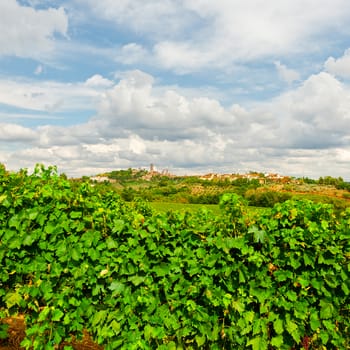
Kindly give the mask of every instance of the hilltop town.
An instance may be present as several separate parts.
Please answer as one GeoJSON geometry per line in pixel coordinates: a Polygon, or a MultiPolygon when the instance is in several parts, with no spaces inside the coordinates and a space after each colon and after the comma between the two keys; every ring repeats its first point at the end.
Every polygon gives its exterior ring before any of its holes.
{"type": "Polygon", "coordinates": [[[262,184],[274,182],[277,183],[293,183],[301,181],[290,176],[286,176],[275,173],[264,173],[251,171],[247,173],[240,174],[236,173],[227,174],[215,173],[209,173],[202,175],[177,175],[171,174],[166,168],[159,172],[152,163],[148,169],[134,169],[122,170],[91,176],[90,180],[97,182],[117,182],[113,175],[117,173],[120,175],[126,172],[130,174],[130,177],[137,178],[150,181],[154,178],[164,177],[169,178],[187,178],[185,177],[198,178],[199,180],[218,181],[235,181],[240,179],[253,180],[258,180],[262,184]]]}
{"type": "Polygon", "coordinates": [[[321,177],[316,180],[305,178],[297,178],[271,173],[250,172],[243,174],[234,173],[230,174],[209,173],[202,175],[175,175],[166,170],[159,171],[152,165],[147,169],[136,169],[118,170],[90,177],[89,179],[93,184],[107,186],[116,191],[127,201],[131,201],[138,197],[148,201],[205,204],[218,204],[221,196],[228,192],[233,192],[243,196],[252,206],[272,206],[276,203],[293,198],[303,198],[332,204],[339,208],[350,206],[350,183],[346,182],[341,178],[334,178],[330,176],[321,177]]]}

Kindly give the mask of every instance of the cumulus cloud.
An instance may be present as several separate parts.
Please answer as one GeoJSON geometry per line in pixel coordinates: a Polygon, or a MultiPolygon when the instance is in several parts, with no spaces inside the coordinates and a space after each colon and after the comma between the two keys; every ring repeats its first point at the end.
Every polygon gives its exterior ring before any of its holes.
{"type": "Polygon", "coordinates": [[[57,1],[31,0],[22,1],[8,0],[0,3],[0,56],[10,55],[40,60],[52,53],[57,43],[62,44],[59,38],[67,36],[69,15],[70,43],[64,42],[62,54],[57,57],[61,66],[60,82],[44,80],[45,76],[59,76],[55,67],[41,75],[46,64],[32,61],[26,69],[31,79],[0,77],[0,102],[2,106],[0,130],[0,160],[10,167],[28,167],[37,162],[56,165],[69,175],[87,175],[120,168],[146,166],[151,163],[174,172],[238,171],[259,170],[295,175],[320,176],[328,169],[347,179],[350,149],[350,136],[347,131],[350,124],[349,49],[340,57],[329,57],[332,43],[325,34],[331,32],[341,40],[349,34],[350,1],[346,0],[301,0],[273,2],[229,0],[208,1],[204,0],[98,0],[79,0],[65,1],[65,8],[55,8],[57,1]],[[300,76],[313,69],[317,73],[302,81],[300,76]],[[91,44],[102,28],[104,37],[95,44],[91,44]],[[280,92],[281,81],[288,83],[288,89],[280,92]],[[325,57],[324,72],[319,73],[321,64],[325,57]],[[310,68],[304,68],[317,55],[310,68]],[[48,116],[57,118],[54,126],[48,116]],[[81,73],[90,71],[83,79],[81,73]],[[140,67],[153,73],[142,72],[140,67]],[[91,57],[100,59],[92,63],[91,57]],[[75,80],[75,74],[79,74],[79,81],[75,80]]]}
{"type": "Polygon", "coordinates": [[[217,100],[202,97],[196,98],[187,98],[172,90],[159,91],[159,89],[154,89],[151,76],[135,72],[119,82],[115,87],[104,94],[95,121],[101,121],[100,133],[102,137],[114,137],[118,135],[125,135],[136,130],[142,138],[147,139],[171,140],[201,138],[211,130],[217,131],[227,127],[236,127],[236,132],[240,130],[240,125],[235,119],[235,115],[230,111],[225,110],[217,100]]]}
{"type": "MultiPolygon", "coordinates": [[[[198,48],[195,44],[189,41],[187,42],[179,42],[161,41],[154,46],[153,51],[154,57],[159,64],[164,68],[173,70],[180,74],[184,74],[192,72],[197,72],[210,65],[213,67],[217,67],[223,61],[219,57],[218,52],[214,50],[212,51],[207,47],[202,47],[198,48]]],[[[224,56],[227,60],[227,56],[224,56]]]]}
{"type": "MultiPolygon", "coordinates": [[[[149,60],[149,53],[146,48],[145,49],[142,45],[135,43],[130,43],[123,46],[118,50],[116,55],[115,56],[115,60],[122,63],[126,65],[129,65],[149,60]]],[[[149,63],[151,62],[146,62],[149,63]]]]}
{"type": "MultiPolygon", "coordinates": [[[[326,0],[306,2],[302,0],[266,3],[259,0],[248,0],[243,3],[239,0],[223,0],[217,1],[195,0],[167,1],[161,0],[141,1],[129,0],[116,2],[108,0],[94,1],[89,0],[88,3],[94,15],[112,22],[121,28],[128,28],[135,33],[147,39],[148,48],[133,41],[124,45],[116,55],[117,60],[126,64],[152,62],[165,69],[171,69],[178,73],[195,72],[202,69],[227,68],[235,64],[274,57],[282,57],[292,54],[299,54],[303,52],[318,52],[323,44],[322,34],[333,31],[341,35],[349,35],[347,23],[350,12],[350,3],[346,0],[326,0]]],[[[81,0],[74,0],[80,4],[81,0]]]]}
{"type": "Polygon", "coordinates": [[[337,59],[333,57],[329,57],[325,63],[324,67],[325,67],[326,71],[336,76],[341,78],[350,79],[350,49],[346,50],[343,56],[337,59]]]}
{"type": "Polygon", "coordinates": [[[269,102],[262,104],[253,112],[257,116],[253,118],[257,123],[260,118],[265,118],[264,121],[268,121],[267,127],[261,126],[265,131],[261,133],[260,129],[256,133],[256,138],[262,140],[268,145],[274,147],[280,147],[296,149],[325,149],[331,147],[340,146],[348,143],[348,134],[346,125],[350,124],[350,114],[348,111],[350,107],[350,91],[348,87],[341,83],[328,73],[322,73],[312,76],[296,89],[283,94],[269,102]]]}
{"type": "Polygon", "coordinates": [[[100,87],[105,88],[109,87],[113,85],[113,81],[109,80],[98,74],[96,74],[86,80],[85,85],[89,87],[100,87]]]}
{"type": "Polygon", "coordinates": [[[277,60],[274,64],[281,79],[288,83],[288,84],[292,84],[295,80],[296,81],[300,80],[300,74],[296,71],[292,69],[288,68],[284,65],[282,64],[278,61],[277,60]]]}
{"type": "Polygon", "coordinates": [[[16,124],[4,123],[0,123],[0,142],[27,142],[34,141],[37,135],[36,132],[29,128],[26,128],[20,125],[16,124]]]}
{"type": "Polygon", "coordinates": [[[55,35],[67,36],[68,26],[68,17],[63,7],[57,8],[51,8],[43,10],[36,10],[32,7],[22,6],[15,0],[0,1],[0,56],[5,55],[12,55],[22,57],[27,57],[39,59],[47,56],[54,48],[55,35]]]}
{"type": "Polygon", "coordinates": [[[105,78],[96,76],[91,79],[101,88],[96,115],[87,122],[68,126],[43,125],[32,129],[2,123],[0,130],[0,140],[23,140],[28,146],[24,149],[17,149],[7,154],[6,164],[12,165],[29,166],[34,162],[42,162],[56,165],[70,176],[92,174],[125,167],[144,167],[151,163],[156,164],[159,169],[165,168],[178,173],[196,173],[209,171],[240,172],[252,170],[271,171],[292,175],[317,177],[325,174],[325,169],[336,170],[336,175],[347,178],[346,167],[350,152],[350,138],[347,131],[350,120],[350,87],[327,72],[312,75],[300,85],[266,102],[260,102],[249,108],[236,104],[225,107],[215,98],[187,96],[179,90],[175,91],[157,84],[153,76],[140,71],[129,71],[113,86],[104,82],[105,78]]]}
{"type": "Polygon", "coordinates": [[[182,1],[160,0],[150,0],[146,1],[140,0],[125,0],[121,1],[105,0],[100,1],[86,0],[73,0],[79,4],[88,5],[91,9],[93,16],[97,16],[123,27],[131,28],[135,32],[139,34],[146,33],[154,38],[165,37],[163,36],[171,37],[179,35],[179,33],[186,33],[186,26],[190,24],[190,20],[193,16],[185,11],[183,11],[182,1]]]}
{"type": "Polygon", "coordinates": [[[101,95],[105,89],[113,85],[113,82],[99,75],[95,75],[82,82],[69,83],[50,81],[39,81],[27,79],[0,79],[0,103],[24,109],[48,112],[53,113],[63,111],[70,111],[90,109],[94,108],[97,100],[101,95]]]}

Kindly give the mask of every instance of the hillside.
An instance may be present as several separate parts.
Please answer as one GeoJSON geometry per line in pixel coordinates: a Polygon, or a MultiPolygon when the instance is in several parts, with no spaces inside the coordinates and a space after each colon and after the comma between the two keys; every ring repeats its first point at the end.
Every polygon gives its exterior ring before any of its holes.
{"type": "Polygon", "coordinates": [[[91,177],[90,181],[105,190],[112,189],[121,195],[124,200],[131,201],[137,197],[150,201],[184,203],[217,204],[221,195],[228,192],[236,193],[243,196],[251,206],[272,207],[275,203],[284,201],[293,197],[310,199],[316,202],[329,203],[333,204],[337,210],[350,206],[350,183],[346,182],[341,178],[335,178],[328,176],[322,177],[316,180],[307,178],[297,178],[275,174],[267,174],[252,172],[245,174],[209,174],[193,176],[176,176],[165,172],[161,173],[153,170],[127,169],[129,170],[119,170],[91,177]]]}

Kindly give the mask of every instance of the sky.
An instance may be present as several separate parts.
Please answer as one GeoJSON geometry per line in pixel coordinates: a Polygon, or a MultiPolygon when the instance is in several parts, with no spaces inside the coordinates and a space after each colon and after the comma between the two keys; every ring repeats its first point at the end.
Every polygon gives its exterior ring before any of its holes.
{"type": "Polygon", "coordinates": [[[57,166],[59,172],[72,177],[87,176],[126,168],[147,168],[152,164],[160,171],[167,169],[172,174],[241,173],[252,171],[318,179],[322,176],[335,176],[350,181],[350,0],[134,0],[0,0],[0,161],[8,170],[31,169],[38,163],[57,166]]]}

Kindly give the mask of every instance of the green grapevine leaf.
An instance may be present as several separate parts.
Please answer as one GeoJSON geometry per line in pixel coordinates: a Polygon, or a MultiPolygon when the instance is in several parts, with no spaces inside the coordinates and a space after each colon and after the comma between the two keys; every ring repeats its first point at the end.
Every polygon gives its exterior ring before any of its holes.
{"type": "Polygon", "coordinates": [[[249,340],[246,345],[248,346],[251,345],[253,350],[266,350],[268,349],[268,345],[266,341],[263,337],[259,336],[249,340]]]}
{"type": "Polygon", "coordinates": [[[283,333],[284,329],[283,321],[280,319],[276,319],[273,323],[274,328],[276,333],[279,335],[281,335],[283,333]]]}
{"type": "Polygon", "coordinates": [[[333,305],[330,303],[326,302],[322,300],[320,302],[320,318],[323,319],[328,319],[332,318],[333,313],[334,309],[333,305]]]}
{"type": "Polygon", "coordinates": [[[61,310],[57,309],[55,309],[52,311],[51,318],[52,316],[52,321],[60,321],[61,319],[64,315],[64,314],[61,310]]]}

